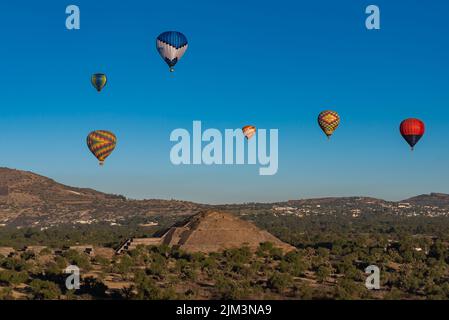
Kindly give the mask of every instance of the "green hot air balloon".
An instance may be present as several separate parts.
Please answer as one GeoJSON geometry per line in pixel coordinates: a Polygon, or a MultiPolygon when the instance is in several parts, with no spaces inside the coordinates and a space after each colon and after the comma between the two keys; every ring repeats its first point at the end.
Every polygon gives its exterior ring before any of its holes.
{"type": "Polygon", "coordinates": [[[91,76],[91,82],[95,89],[99,92],[104,88],[107,82],[107,78],[105,74],[100,73],[96,73],[91,76]]]}

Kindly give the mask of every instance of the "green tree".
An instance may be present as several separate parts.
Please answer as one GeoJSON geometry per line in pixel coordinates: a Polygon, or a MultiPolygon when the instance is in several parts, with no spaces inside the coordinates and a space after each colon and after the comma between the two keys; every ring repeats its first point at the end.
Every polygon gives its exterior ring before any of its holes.
{"type": "Polygon", "coordinates": [[[293,281],[292,277],[289,274],[276,272],[268,279],[267,284],[268,288],[269,288],[278,292],[279,293],[283,293],[284,290],[292,285],[293,281]]]}
{"type": "Polygon", "coordinates": [[[249,292],[248,284],[244,281],[240,281],[238,282],[231,279],[220,276],[216,281],[215,287],[218,293],[220,299],[225,300],[237,300],[245,298],[249,292]]]}
{"type": "Polygon", "coordinates": [[[2,270],[4,271],[0,271],[0,283],[2,283],[8,285],[17,285],[23,283],[27,281],[29,277],[27,272],[25,271],[17,272],[19,271],[6,270],[2,270]]]}
{"type": "Polygon", "coordinates": [[[91,269],[91,265],[88,256],[75,250],[71,249],[70,249],[63,254],[64,258],[72,265],[75,265],[80,268],[84,270],[89,270],[91,269]]]}
{"type": "Polygon", "coordinates": [[[326,282],[331,273],[331,269],[328,266],[322,265],[320,266],[319,266],[316,272],[316,275],[318,282],[322,283],[326,282]]]}
{"type": "Polygon", "coordinates": [[[59,288],[54,282],[41,280],[39,279],[34,279],[30,284],[31,289],[32,291],[32,295],[34,299],[43,300],[53,300],[58,299],[61,294],[61,292],[59,288]]]}
{"type": "Polygon", "coordinates": [[[135,274],[134,283],[135,281],[135,288],[137,292],[135,298],[139,300],[159,300],[163,299],[163,294],[161,290],[157,286],[154,280],[144,274],[140,271],[135,274]]]}

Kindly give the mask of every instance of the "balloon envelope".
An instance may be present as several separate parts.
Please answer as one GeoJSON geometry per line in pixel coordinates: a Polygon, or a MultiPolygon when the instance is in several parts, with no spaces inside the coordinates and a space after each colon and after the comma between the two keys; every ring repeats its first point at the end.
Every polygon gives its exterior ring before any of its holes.
{"type": "Polygon", "coordinates": [[[167,64],[172,72],[174,71],[174,67],[184,54],[188,47],[188,43],[187,39],[184,34],[176,31],[169,31],[161,33],[157,38],[156,41],[156,46],[158,51],[162,58],[167,64]]]}
{"type": "Polygon", "coordinates": [[[109,155],[110,155],[115,148],[117,140],[116,136],[112,132],[104,130],[97,130],[90,133],[87,137],[87,145],[89,149],[99,161],[102,166],[104,161],[109,155]]]}
{"type": "Polygon", "coordinates": [[[334,132],[338,127],[340,123],[340,118],[337,112],[329,110],[328,110],[321,112],[318,117],[318,123],[320,127],[327,136],[329,138],[334,132]]]}
{"type": "Polygon", "coordinates": [[[255,126],[247,125],[249,126],[244,126],[242,129],[243,133],[248,140],[252,138],[255,134],[256,132],[256,128],[255,126]]]}
{"type": "Polygon", "coordinates": [[[413,118],[409,118],[401,122],[400,127],[400,132],[403,137],[407,142],[413,150],[418,141],[421,139],[425,132],[425,127],[424,122],[418,119],[413,118]]]}
{"type": "Polygon", "coordinates": [[[107,78],[105,74],[100,73],[96,73],[91,76],[91,82],[95,89],[99,92],[104,88],[107,82],[107,78]]]}

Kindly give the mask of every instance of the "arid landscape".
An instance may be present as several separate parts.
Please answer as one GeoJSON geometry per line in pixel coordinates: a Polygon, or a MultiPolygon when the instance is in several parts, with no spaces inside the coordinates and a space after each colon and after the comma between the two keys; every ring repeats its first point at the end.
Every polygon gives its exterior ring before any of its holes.
{"type": "Polygon", "coordinates": [[[0,168],[0,227],[12,226],[17,228],[30,227],[37,227],[43,230],[47,228],[66,224],[83,225],[107,222],[111,225],[124,223],[132,219],[137,219],[151,223],[155,217],[164,216],[173,216],[178,217],[187,216],[209,209],[225,210],[240,215],[263,211],[270,212],[278,216],[285,216],[289,215],[299,217],[326,215],[361,217],[371,214],[379,213],[410,217],[438,217],[449,216],[449,195],[436,193],[418,196],[398,202],[386,201],[379,199],[364,197],[330,198],[295,200],[278,203],[256,203],[221,205],[207,205],[184,201],[151,199],[147,200],[132,200],[120,195],[112,195],[85,188],[76,188],[60,184],[48,178],[29,172],[4,168],[0,168]]]}
{"type": "Polygon", "coordinates": [[[364,197],[331,198],[292,200],[280,203],[257,203],[218,205],[207,205],[175,200],[131,200],[119,195],[109,195],[94,190],[70,187],[30,172],[0,168],[0,299],[449,299],[449,195],[434,193],[396,202],[364,197]],[[365,286],[365,267],[375,264],[381,269],[381,290],[368,290],[365,286]],[[81,268],[81,288],[75,291],[66,289],[64,269],[70,264],[81,268]]]}

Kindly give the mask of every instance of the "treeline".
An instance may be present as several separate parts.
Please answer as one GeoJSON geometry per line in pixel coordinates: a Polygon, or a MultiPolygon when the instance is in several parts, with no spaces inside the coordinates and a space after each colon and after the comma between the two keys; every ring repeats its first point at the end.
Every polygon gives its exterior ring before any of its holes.
{"type": "MultiPolygon", "coordinates": [[[[245,209],[235,213],[243,218],[252,222],[283,240],[299,248],[319,243],[332,243],[341,238],[348,239],[357,239],[361,237],[376,238],[382,237],[391,240],[399,240],[409,236],[414,236],[418,238],[431,238],[449,241],[449,219],[442,217],[401,217],[382,213],[353,218],[349,216],[337,215],[326,215],[308,216],[300,218],[292,215],[274,216],[270,209],[258,211],[245,209]]],[[[145,237],[160,236],[162,232],[175,223],[185,219],[184,217],[168,216],[156,216],[150,219],[160,225],[152,227],[141,227],[140,224],[146,221],[142,218],[135,218],[120,222],[120,225],[112,225],[105,223],[100,223],[88,225],[63,225],[43,230],[36,228],[27,228],[17,229],[13,227],[0,227],[0,246],[10,246],[18,248],[28,245],[42,245],[54,247],[68,246],[79,244],[89,244],[116,248],[125,238],[136,237],[141,238],[145,237]]]]}
{"type": "Polygon", "coordinates": [[[262,243],[257,250],[253,251],[246,247],[230,249],[220,253],[205,254],[184,252],[178,249],[165,246],[151,247],[140,246],[122,255],[110,258],[91,256],[71,250],[64,251],[61,255],[54,256],[48,248],[39,253],[24,252],[15,257],[0,257],[0,298],[45,299],[449,299],[449,249],[447,244],[439,240],[426,240],[427,249],[417,250],[415,238],[407,238],[393,243],[382,238],[356,241],[342,238],[337,241],[328,249],[317,243],[286,253],[268,243],[262,243]],[[61,271],[71,263],[81,267],[82,285],[81,290],[71,291],[65,288],[65,276],[61,271]],[[369,290],[364,285],[366,277],[363,270],[372,263],[380,268],[381,291],[369,290]],[[124,284],[119,288],[110,281],[124,284]]]}
{"type": "Polygon", "coordinates": [[[426,237],[445,241],[449,241],[449,219],[446,217],[406,217],[396,216],[389,214],[378,214],[366,215],[355,218],[349,216],[337,215],[327,215],[307,216],[300,218],[293,215],[275,216],[270,212],[263,213],[254,213],[248,214],[242,217],[253,222],[260,227],[267,230],[285,241],[299,247],[320,241],[325,242],[333,242],[338,238],[345,238],[349,239],[362,237],[375,238],[381,237],[393,240],[398,240],[408,236],[414,236],[418,238],[426,237]]]}
{"type": "Polygon", "coordinates": [[[156,216],[151,219],[152,222],[157,222],[159,226],[147,227],[141,227],[140,225],[147,222],[148,218],[136,217],[122,221],[118,224],[112,225],[106,222],[90,224],[65,224],[48,228],[43,230],[37,227],[22,228],[18,229],[15,227],[0,227],[0,246],[7,246],[19,249],[25,246],[42,245],[56,248],[60,248],[64,246],[71,246],[79,244],[88,244],[100,246],[116,248],[124,240],[133,237],[143,238],[147,237],[151,237],[159,230],[168,228],[179,219],[173,216],[156,216]]]}
{"type": "Polygon", "coordinates": [[[46,230],[41,230],[37,228],[22,228],[24,229],[8,228],[8,227],[0,229],[0,246],[9,246],[18,249],[28,246],[37,245],[42,245],[56,248],[60,248],[64,246],[72,246],[78,244],[89,244],[110,247],[115,247],[123,240],[130,237],[144,237],[153,232],[137,226],[112,226],[104,224],[96,224],[94,225],[65,225],[56,227],[52,227],[46,230]]]}

